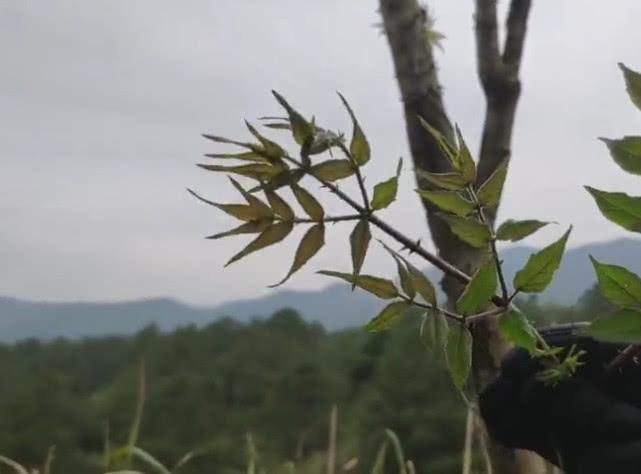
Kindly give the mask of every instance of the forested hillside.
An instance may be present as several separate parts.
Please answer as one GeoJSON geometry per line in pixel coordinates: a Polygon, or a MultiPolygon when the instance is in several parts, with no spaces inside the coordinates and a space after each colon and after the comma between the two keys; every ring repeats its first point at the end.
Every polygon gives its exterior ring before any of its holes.
{"type": "MultiPolygon", "coordinates": [[[[366,472],[382,439],[384,427],[397,431],[409,456],[416,461],[419,473],[458,473],[463,439],[465,411],[444,370],[428,356],[417,335],[418,315],[410,315],[394,331],[370,334],[358,329],[327,333],[320,325],[306,322],[293,310],[281,310],[266,320],[240,323],[227,318],[202,328],[185,327],[166,334],[151,326],[132,337],[95,338],[76,342],[61,340],[44,344],[35,340],[0,347],[0,369],[4,377],[0,392],[0,453],[33,466],[41,463],[50,445],[56,445],[55,473],[98,472],[107,424],[111,445],[124,444],[136,404],[140,363],[145,363],[147,397],[139,445],[169,465],[194,448],[198,456],[179,472],[228,474],[245,472],[245,433],[252,433],[263,465],[274,468],[291,459],[305,472],[321,472],[327,444],[328,414],[333,403],[339,406],[338,456],[341,463],[358,456],[360,462],[355,472],[366,472]]],[[[539,321],[581,320],[608,309],[594,289],[583,296],[576,308],[542,307],[533,300],[520,302],[539,321]]]]}

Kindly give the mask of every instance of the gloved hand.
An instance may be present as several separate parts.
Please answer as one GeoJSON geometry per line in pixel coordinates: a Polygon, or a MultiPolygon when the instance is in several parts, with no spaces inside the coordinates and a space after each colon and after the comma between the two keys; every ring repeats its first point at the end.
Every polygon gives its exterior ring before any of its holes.
{"type": "Polygon", "coordinates": [[[587,353],[581,359],[584,363],[574,377],[565,380],[554,386],[545,385],[535,376],[543,367],[540,360],[533,358],[523,349],[515,349],[505,357],[499,377],[480,394],[480,411],[490,434],[495,440],[508,447],[535,451],[570,474],[590,474],[610,472],[614,474],[641,473],[641,367],[633,361],[611,374],[606,373],[605,366],[623,346],[603,344],[586,337],[578,337],[567,331],[544,331],[543,335],[550,345],[568,348],[573,345],[587,353]]]}

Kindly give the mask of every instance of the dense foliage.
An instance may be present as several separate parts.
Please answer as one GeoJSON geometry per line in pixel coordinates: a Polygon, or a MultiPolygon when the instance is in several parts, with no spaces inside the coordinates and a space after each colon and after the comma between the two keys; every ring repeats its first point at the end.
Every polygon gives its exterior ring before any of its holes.
{"type": "MultiPolygon", "coordinates": [[[[0,369],[5,376],[0,392],[0,452],[29,466],[40,465],[50,445],[57,446],[53,472],[99,473],[107,421],[113,446],[125,443],[136,405],[139,367],[145,361],[147,394],[139,445],[169,466],[192,449],[198,455],[178,471],[186,473],[216,472],[221,474],[246,472],[246,433],[251,432],[259,455],[259,463],[271,472],[281,472],[284,461],[295,461],[298,472],[322,472],[326,452],[329,412],[334,402],[339,406],[338,455],[339,466],[357,456],[359,463],[353,472],[368,472],[383,437],[383,428],[390,428],[400,435],[407,457],[414,460],[419,473],[459,473],[465,421],[465,407],[454,394],[449,376],[426,352],[418,336],[419,316],[409,316],[392,332],[368,333],[362,328],[328,334],[320,325],[307,323],[294,311],[284,309],[265,320],[244,324],[224,319],[202,328],[186,327],[165,335],[152,326],[130,338],[116,337],[72,341],[62,340],[47,343],[31,341],[0,347],[0,369]]],[[[608,309],[597,290],[589,290],[575,308],[541,306],[533,299],[520,302],[530,311],[547,322],[587,319],[608,309]]]]}

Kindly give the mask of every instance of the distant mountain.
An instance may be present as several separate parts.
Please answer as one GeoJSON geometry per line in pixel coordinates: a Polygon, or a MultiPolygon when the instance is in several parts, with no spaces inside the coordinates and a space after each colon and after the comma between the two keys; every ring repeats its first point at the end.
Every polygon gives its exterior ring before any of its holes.
{"type": "Polygon", "coordinates": [[[269,316],[276,311],[285,307],[296,309],[308,319],[320,322],[327,328],[333,330],[360,325],[377,312],[382,303],[377,299],[361,291],[352,292],[349,286],[337,284],[316,291],[281,291],[259,298],[228,302],[218,306],[202,307],[187,305],[171,299],[151,299],[127,302],[105,303],[59,303],[33,302],[4,297],[0,297],[0,341],[12,341],[28,338],[50,339],[57,337],[77,338],[87,336],[131,334],[152,323],[165,331],[189,324],[203,325],[222,317],[230,317],[242,321],[269,316]]]}
{"type": "MultiPolygon", "coordinates": [[[[0,341],[13,341],[30,337],[49,339],[61,336],[72,338],[112,334],[131,334],[153,322],[163,331],[190,324],[203,325],[216,319],[227,316],[242,321],[268,316],[279,309],[289,307],[297,310],[308,319],[320,322],[328,329],[332,330],[356,326],[368,320],[383,305],[379,300],[361,291],[352,292],[348,285],[332,285],[319,290],[307,291],[283,290],[258,298],[227,302],[217,306],[201,307],[184,304],[171,299],[157,299],[112,303],[62,303],[30,302],[0,296],[0,341]]],[[[633,271],[641,274],[641,241],[629,239],[620,239],[612,241],[582,246],[568,251],[552,285],[542,296],[541,300],[563,304],[573,304],[583,292],[594,284],[595,278],[588,256],[592,255],[605,262],[625,265],[633,271]]],[[[509,278],[524,264],[534,249],[526,247],[511,247],[502,252],[505,271],[509,278]]],[[[429,271],[436,282],[439,277],[435,272],[429,271]]]]}

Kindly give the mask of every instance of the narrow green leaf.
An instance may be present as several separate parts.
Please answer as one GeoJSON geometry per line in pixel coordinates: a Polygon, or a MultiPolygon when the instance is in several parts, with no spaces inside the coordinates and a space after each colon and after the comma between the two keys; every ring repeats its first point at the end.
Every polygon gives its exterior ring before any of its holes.
{"type": "Polygon", "coordinates": [[[488,305],[488,301],[495,295],[497,284],[497,276],[496,267],[493,260],[489,259],[485,264],[481,266],[473,276],[471,281],[467,285],[464,291],[458,300],[456,304],[457,311],[466,316],[477,313],[482,310],[488,305]]]}
{"type": "Polygon", "coordinates": [[[219,143],[227,144],[231,144],[245,148],[250,149],[257,147],[258,146],[251,143],[245,142],[241,142],[223,137],[215,135],[207,134],[202,134],[203,137],[209,140],[219,143]]]}
{"type": "Polygon", "coordinates": [[[288,236],[293,227],[293,222],[278,222],[273,224],[259,234],[259,236],[251,242],[241,251],[232,257],[224,266],[227,266],[254,252],[275,244],[281,241],[288,236]]]}
{"type": "Polygon", "coordinates": [[[439,215],[439,217],[447,223],[453,233],[463,241],[474,247],[481,248],[485,247],[490,242],[491,234],[487,226],[479,222],[475,219],[467,217],[463,217],[451,215],[439,215]]]}
{"type": "Polygon", "coordinates": [[[411,301],[416,297],[416,290],[413,282],[405,263],[405,259],[396,252],[390,248],[382,242],[381,242],[384,247],[392,257],[394,259],[397,266],[397,270],[401,286],[401,288],[407,297],[409,297],[411,301]]]}
{"type": "Polygon", "coordinates": [[[291,187],[293,193],[298,202],[308,216],[315,221],[322,221],[324,218],[324,211],[321,205],[311,193],[296,184],[292,184],[291,187]]]}
{"type": "Polygon", "coordinates": [[[472,357],[472,335],[464,324],[455,324],[450,327],[448,335],[446,352],[448,367],[455,385],[459,390],[463,389],[470,373],[472,357]]]}
{"type": "Polygon", "coordinates": [[[537,336],[536,331],[529,321],[520,311],[513,309],[501,315],[499,321],[499,329],[503,337],[510,342],[531,352],[536,349],[537,341],[537,336]]]}
{"type": "Polygon", "coordinates": [[[295,216],[294,212],[287,202],[283,199],[274,191],[269,189],[265,189],[264,192],[270,205],[273,212],[279,216],[282,220],[286,221],[290,221],[294,220],[295,216]]]}
{"type": "Polygon", "coordinates": [[[270,163],[264,156],[252,151],[248,151],[250,152],[232,153],[206,154],[204,156],[211,158],[218,159],[234,159],[242,161],[248,161],[262,163],[270,163]]]}
{"type": "Polygon", "coordinates": [[[272,90],[272,93],[281,106],[285,109],[288,114],[292,132],[294,139],[301,146],[314,137],[314,129],[312,125],[285,100],[285,98],[275,91],[272,90]]]}
{"type": "Polygon", "coordinates": [[[437,304],[436,292],[433,285],[423,272],[422,272],[406,260],[404,260],[414,287],[419,295],[428,303],[433,305],[437,304]]]}
{"type": "Polygon", "coordinates": [[[624,193],[602,191],[585,185],[585,188],[593,197],[602,214],[608,219],[626,229],[635,232],[641,232],[641,197],[632,197],[624,193]]]}
{"type": "Polygon", "coordinates": [[[604,138],[600,138],[601,141],[605,143],[614,161],[624,170],[632,174],[641,175],[641,136],[625,136],[624,138],[615,140],[604,138]]]}
{"type": "Polygon", "coordinates": [[[230,230],[208,236],[207,235],[206,239],[214,240],[234,235],[246,234],[259,233],[263,231],[271,225],[272,221],[265,219],[263,220],[246,222],[235,228],[230,230]]]}
{"type": "MultiPolygon", "coordinates": [[[[392,249],[383,242],[379,241],[388,252],[396,259],[400,259],[404,264],[410,281],[407,283],[407,287],[411,286],[426,302],[433,305],[437,305],[436,292],[434,287],[428,278],[405,258],[397,252],[392,249]]],[[[402,289],[413,299],[415,295],[411,296],[405,288],[402,289]]],[[[401,278],[401,284],[403,284],[403,278],[400,274],[400,269],[398,274],[401,278]]]]}
{"type": "Polygon", "coordinates": [[[424,315],[420,330],[420,336],[422,341],[435,358],[439,360],[445,360],[445,352],[448,338],[449,328],[445,315],[441,311],[435,310],[428,310],[424,315]]]}
{"type": "Polygon", "coordinates": [[[233,166],[229,166],[205,164],[197,164],[199,167],[210,171],[236,174],[261,181],[268,181],[278,174],[282,172],[282,168],[272,166],[268,164],[256,163],[257,164],[252,164],[233,166]]]}
{"type": "Polygon", "coordinates": [[[350,145],[350,153],[355,163],[359,166],[365,165],[370,159],[371,152],[368,141],[357,120],[353,111],[347,101],[342,94],[338,93],[340,98],[347,110],[351,118],[353,125],[353,133],[350,145]]]}
{"type": "Polygon", "coordinates": [[[592,322],[588,327],[584,329],[584,333],[598,340],[608,342],[634,344],[641,343],[641,312],[633,310],[624,310],[614,315],[598,319],[592,322]]]}
{"type": "Polygon", "coordinates": [[[387,450],[390,442],[386,439],[381,445],[378,450],[375,459],[373,466],[369,474],[385,474],[385,465],[387,454],[387,450]]]}
{"type": "Polygon", "coordinates": [[[471,213],[474,209],[474,204],[466,199],[456,192],[444,191],[431,191],[418,189],[417,191],[420,196],[429,201],[441,210],[461,216],[465,216],[471,213]]]}
{"type": "Polygon", "coordinates": [[[351,284],[356,283],[356,286],[373,294],[382,299],[390,299],[400,296],[393,282],[389,280],[369,275],[359,275],[355,280],[352,274],[332,271],[320,271],[317,273],[329,276],[339,278],[351,284]]]}
{"type": "Polygon", "coordinates": [[[222,204],[211,201],[201,196],[194,191],[188,188],[187,191],[193,196],[202,202],[217,208],[238,219],[244,221],[252,221],[261,219],[261,216],[256,208],[249,205],[239,204],[222,204]]]}
{"type": "Polygon", "coordinates": [[[528,260],[524,268],[518,271],[513,279],[514,288],[521,292],[532,293],[536,293],[544,291],[551,282],[556,271],[560,265],[567,241],[572,229],[571,226],[562,237],[554,243],[531,255],[528,260]]]}
{"type": "Polygon", "coordinates": [[[615,305],[622,308],[641,308],[641,278],[634,273],[621,266],[605,264],[598,262],[594,257],[590,256],[597,275],[600,290],[603,296],[615,305]]]}
{"type": "Polygon", "coordinates": [[[420,169],[416,169],[416,172],[419,177],[424,179],[433,185],[444,190],[457,191],[463,191],[467,184],[465,179],[461,173],[432,173],[420,169]]]}
{"type": "Polygon", "coordinates": [[[281,285],[287,281],[290,277],[293,274],[305,265],[325,244],[325,227],[321,222],[312,226],[303,237],[297,249],[293,263],[286,276],[278,283],[269,287],[275,287],[281,285]]]}
{"type": "Polygon", "coordinates": [[[458,155],[457,151],[443,134],[437,129],[428,123],[421,117],[419,116],[419,121],[423,128],[433,137],[440,149],[443,155],[450,163],[455,170],[460,171],[461,165],[458,159],[458,155]]]}
{"type": "Polygon", "coordinates": [[[149,453],[141,448],[134,446],[127,448],[130,453],[134,457],[138,459],[159,474],[171,474],[168,468],[167,468],[158,460],[149,453]]]}
{"type": "Polygon", "coordinates": [[[458,144],[458,156],[457,160],[461,166],[461,174],[468,185],[469,184],[473,184],[476,180],[476,165],[473,159],[470,151],[457,124],[455,128],[458,144]]]}
{"type": "Polygon", "coordinates": [[[350,240],[351,254],[353,269],[353,275],[354,279],[353,288],[356,286],[356,280],[359,275],[364,262],[371,238],[369,223],[366,219],[363,219],[358,221],[350,235],[350,240]]]}
{"type": "Polygon", "coordinates": [[[355,171],[353,166],[350,161],[343,159],[331,159],[312,166],[310,170],[310,173],[320,179],[331,182],[346,178],[353,175],[355,171]]]}
{"type": "Polygon", "coordinates": [[[258,132],[258,130],[245,120],[245,124],[252,135],[257,138],[263,147],[263,151],[266,158],[270,160],[277,160],[283,157],[286,153],[284,149],[279,145],[273,141],[268,139],[258,132]]]}
{"type": "Polygon", "coordinates": [[[375,317],[366,325],[366,329],[371,332],[375,332],[390,329],[410,306],[406,301],[396,301],[389,304],[375,317]]]}
{"type": "Polygon", "coordinates": [[[253,193],[267,189],[273,191],[277,190],[287,185],[297,184],[305,174],[305,170],[299,169],[291,170],[285,167],[269,178],[258,185],[250,189],[249,192],[253,193]]]}
{"type": "Polygon", "coordinates": [[[498,206],[507,174],[509,161],[506,159],[501,163],[487,180],[481,186],[478,191],[478,198],[480,202],[484,207],[491,208],[498,206]]]}
{"type": "Polygon", "coordinates": [[[518,221],[510,219],[501,224],[496,232],[496,236],[498,240],[510,241],[515,242],[523,239],[534,233],[549,223],[536,220],[526,220],[518,221]]]}
{"type": "Polygon", "coordinates": [[[633,103],[641,110],[641,75],[637,72],[630,69],[623,64],[619,62],[619,66],[623,72],[627,90],[630,97],[633,103]]]}
{"type": "Polygon", "coordinates": [[[272,218],[274,214],[272,210],[269,206],[259,199],[247,191],[234,179],[230,176],[229,178],[235,188],[239,191],[246,201],[252,208],[256,209],[257,214],[262,218],[268,219],[272,218]]]}
{"type": "Polygon", "coordinates": [[[398,181],[402,168],[402,159],[399,159],[395,176],[387,180],[375,185],[372,199],[370,205],[373,210],[379,210],[388,207],[396,199],[398,188],[398,181]]]}

